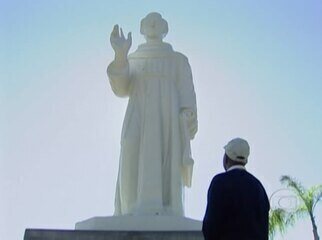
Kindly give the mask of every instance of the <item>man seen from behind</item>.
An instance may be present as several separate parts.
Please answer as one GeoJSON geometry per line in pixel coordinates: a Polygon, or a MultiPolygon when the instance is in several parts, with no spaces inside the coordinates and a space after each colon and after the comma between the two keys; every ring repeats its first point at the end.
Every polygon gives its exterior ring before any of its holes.
{"type": "Polygon", "coordinates": [[[228,143],[224,148],[225,152],[223,159],[224,170],[227,172],[216,175],[211,182],[208,192],[207,207],[203,223],[202,231],[206,240],[268,240],[268,227],[269,201],[265,190],[260,181],[246,170],[245,166],[247,163],[250,152],[250,148],[246,140],[239,138],[235,138],[228,143]]]}

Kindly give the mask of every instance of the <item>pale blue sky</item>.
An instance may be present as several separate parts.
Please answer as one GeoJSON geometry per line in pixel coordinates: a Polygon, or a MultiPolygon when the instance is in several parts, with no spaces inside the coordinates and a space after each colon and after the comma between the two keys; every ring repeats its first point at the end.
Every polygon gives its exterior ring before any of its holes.
{"type": "MultiPolygon", "coordinates": [[[[269,195],[281,187],[278,180],[283,173],[296,177],[308,186],[322,183],[322,127],[322,4],[321,0],[225,1],[49,1],[21,1],[0,1],[0,102],[2,113],[0,120],[0,188],[1,192],[0,217],[0,239],[12,240],[21,239],[25,228],[73,228],[75,222],[98,215],[109,215],[113,213],[114,190],[118,165],[120,134],[127,101],[113,95],[105,73],[107,65],[114,57],[109,42],[109,34],[114,24],[120,24],[125,32],[132,31],[133,35],[132,51],[145,40],[139,33],[139,21],[151,11],[159,11],[169,23],[169,33],[165,40],[188,57],[192,68],[198,104],[199,131],[192,145],[195,162],[193,187],[186,190],[186,216],[202,219],[205,209],[207,188],[213,175],[222,171],[221,162],[223,151],[222,147],[230,139],[237,136],[246,138],[252,147],[248,169],[262,181],[269,195]]],[[[309,221],[304,220],[297,223],[283,239],[312,239],[309,221]]],[[[322,209],[320,205],[316,212],[320,236],[322,229],[322,209]]]]}

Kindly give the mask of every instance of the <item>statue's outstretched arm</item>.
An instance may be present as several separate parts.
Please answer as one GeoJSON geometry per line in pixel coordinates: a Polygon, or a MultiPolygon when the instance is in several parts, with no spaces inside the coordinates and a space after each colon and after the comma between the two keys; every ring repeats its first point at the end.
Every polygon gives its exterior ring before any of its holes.
{"type": "Polygon", "coordinates": [[[112,32],[110,36],[110,41],[115,53],[115,57],[113,62],[108,66],[107,70],[107,74],[109,78],[111,86],[113,91],[116,95],[121,97],[128,96],[129,92],[129,88],[130,82],[129,72],[128,53],[132,43],[131,33],[129,31],[127,39],[125,38],[121,27],[119,31],[119,26],[115,25],[112,32]]]}

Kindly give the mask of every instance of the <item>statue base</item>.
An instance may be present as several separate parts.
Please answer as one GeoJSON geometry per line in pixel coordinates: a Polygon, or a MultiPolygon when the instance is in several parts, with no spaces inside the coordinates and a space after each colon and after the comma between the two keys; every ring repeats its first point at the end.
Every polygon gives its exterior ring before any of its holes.
{"type": "Polygon", "coordinates": [[[201,231],[202,227],[202,222],[200,221],[184,217],[174,216],[146,216],[122,216],[100,217],[94,217],[87,220],[76,223],[75,228],[77,230],[92,230],[125,231],[201,231]]]}
{"type": "Polygon", "coordinates": [[[26,229],[25,233],[24,240],[90,240],[136,240],[140,239],[149,240],[202,240],[204,239],[201,231],[98,231],[76,230],[56,230],[34,229],[26,229]]]}
{"type": "Polygon", "coordinates": [[[110,217],[94,217],[87,220],[76,223],[75,228],[77,230],[58,230],[36,229],[26,229],[24,239],[25,240],[86,240],[90,239],[95,240],[135,240],[139,239],[152,240],[204,240],[201,229],[202,227],[202,222],[188,218],[175,216],[112,216],[110,217]]]}

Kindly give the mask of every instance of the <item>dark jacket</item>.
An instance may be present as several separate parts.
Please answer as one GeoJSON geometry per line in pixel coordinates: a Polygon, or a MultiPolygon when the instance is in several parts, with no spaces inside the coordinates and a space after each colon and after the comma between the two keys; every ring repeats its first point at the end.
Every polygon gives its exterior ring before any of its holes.
{"type": "Polygon", "coordinates": [[[268,227],[269,201],[265,190],[259,180],[245,170],[239,169],[235,169],[215,176],[212,181],[208,191],[208,201],[202,229],[205,239],[206,240],[268,240],[268,227]]]}

